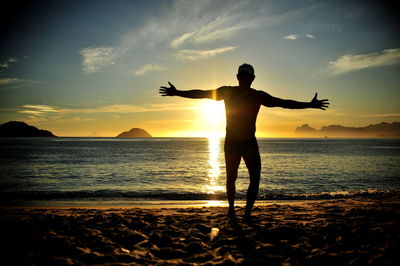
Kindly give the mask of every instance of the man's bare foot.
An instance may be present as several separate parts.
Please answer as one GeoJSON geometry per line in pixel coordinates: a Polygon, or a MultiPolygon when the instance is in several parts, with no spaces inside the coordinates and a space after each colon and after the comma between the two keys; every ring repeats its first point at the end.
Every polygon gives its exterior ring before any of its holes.
{"type": "Polygon", "coordinates": [[[236,216],[235,211],[234,209],[229,209],[227,215],[229,218],[232,218],[236,216]]]}
{"type": "Polygon", "coordinates": [[[251,215],[251,209],[249,212],[248,208],[246,208],[243,218],[243,222],[246,223],[250,223],[252,222],[251,215]]]}
{"type": "Polygon", "coordinates": [[[243,222],[247,224],[251,224],[253,222],[252,219],[251,215],[249,214],[245,214],[243,217],[243,222]]]}

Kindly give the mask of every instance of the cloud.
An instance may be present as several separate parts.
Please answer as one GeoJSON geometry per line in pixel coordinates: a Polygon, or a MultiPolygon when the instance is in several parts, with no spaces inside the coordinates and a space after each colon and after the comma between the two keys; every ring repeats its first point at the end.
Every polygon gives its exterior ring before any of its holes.
{"type": "Polygon", "coordinates": [[[139,75],[143,75],[149,72],[156,71],[161,71],[166,70],[166,68],[161,66],[157,64],[147,64],[135,71],[134,74],[138,76],[139,75]]]}
{"type": "Polygon", "coordinates": [[[80,53],[83,57],[82,61],[83,71],[87,72],[88,73],[93,73],[98,71],[104,67],[108,65],[111,65],[115,63],[113,61],[116,56],[115,49],[112,47],[89,47],[81,50],[80,53]]]}
{"type": "MultiPolygon", "coordinates": [[[[18,60],[16,57],[9,57],[9,58],[3,61],[0,61],[0,77],[3,76],[5,76],[7,70],[10,66],[11,65],[19,61],[18,60]]],[[[15,82],[18,79],[8,78],[2,78],[4,79],[0,79],[0,86],[15,82]]]]}
{"type": "MultiPolygon", "coordinates": [[[[151,57],[144,59],[154,61],[163,52],[161,59],[167,55],[172,56],[177,53],[170,48],[182,50],[204,48],[196,46],[218,42],[217,47],[224,46],[221,42],[229,38],[232,39],[240,37],[243,32],[248,32],[269,25],[276,25],[300,16],[313,9],[312,5],[305,8],[294,9],[278,13],[272,13],[269,1],[239,1],[227,0],[215,1],[205,0],[201,1],[177,0],[175,1],[168,1],[160,5],[159,11],[150,16],[146,16],[146,20],[140,25],[122,34],[113,46],[105,47],[99,47],[95,46],[81,49],[82,61],[82,66],[85,72],[92,73],[105,69],[109,65],[126,62],[132,66],[132,61],[138,62],[137,68],[145,64],[138,61],[138,58],[151,57]]],[[[121,67],[125,69],[129,67],[121,67]]]]}
{"type": "Polygon", "coordinates": [[[233,47],[231,46],[229,47],[225,47],[208,50],[179,50],[178,53],[178,57],[184,59],[190,60],[193,61],[207,58],[215,56],[219,54],[234,50],[237,47],[233,47]]]}
{"type": "Polygon", "coordinates": [[[300,36],[296,34],[292,34],[285,36],[282,38],[289,40],[295,40],[299,38],[300,36]]]}
{"type": "Polygon", "coordinates": [[[19,88],[29,86],[35,84],[39,84],[43,82],[39,81],[33,80],[14,78],[0,78],[0,88],[4,88],[11,89],[19,88]]]}
{"type": "Polygon", "coordinates": [[[42,115],[43,113],[44,112],[33,110],[21,110],[17,112],[20,113],[21,113],[33,115],[42,115]]]}
{"type": "Polygon", "coordinates": [[[18,111],[18,113],[20,113],[32,115],[37,116],[42,116],[51,113],[58,113],[63,112],[63,110],[52,106],[44,105],[23,105],[22,107],[23,109],[18,111]]]}
{"type": "Polygon", "coordinates": [[[377,117],[382,118],[395,117],[399,117],[400,119],[400,113],[386,113],[382,114],[375,114],[367,116],[369,117],[377,117]]]}
{"type": "Polygon", "coordinates": [[[185,110],[198,109],[198,106],[193,104],[192,105],[184,104],[155,104],[144,106],[140,106],[125,104],[113,104],[95,108],[87,108],[69,109],[65,112],[84,113],[117,113],[121,114],[132,113],[147,112],[164,111],[181,110],[185,110]]]}
{"type": "Polygon", "coordinates": [[[257,18],[242,18],[237,14],[226,14],[225,16],[219,17],[200,27],[192,31],[184,33],[170,42],[170,46],[173,48],[178,48],[178,47],[188,43],[198,44],[202,43],[211,42],[217,40],[224,39],[235,36],[241,31],[247,29],[257,28],[265,25],[265,19],[257,18]]]}
{"type": "Polygon", "coordinates": [[[59,112],[59,109],[56,108],[51,106],[45,105],[23,105],[22,107],[30,109],[33,109],[38,110],[42,112],[59,112]]]}
{"type": "Polygon", "coordinates": [[[0,68],[7,68],[13,63],[18,62],[18,59],[15,57],[11,57],[6,60],[1,62],[0,63],[0,68]]]}
{"type": "Polygon", "coordinates": [[[63,110],[59,108],[47,105],[23,105],[22,108],[18,109],[17,112],[22,114],[26,114],[27,115],[26,120],[27,118],[27,122],[41,122],[48,121],[51,119],[55,119],[58,123],[62,117],[61,113],[63,110]]]}
{"type": "Polygon", "coordinates": [[[171,41],[170,46],[174,48],[176,48],[181,45],[188,40],[189,40],[194,36],[195,32],[188,32],[171,41]]]}
{"type": "MultiPolygon", "coordinates": [[[[214,1],[209,1],[208,5],[203,5],[195,7],[191,4],[188,9],[178,13],[185,15],[182,19],[186,22],[183,26],[183,30],[181,34],[174,38],[170,43],[171,48],[177,48],[186,44],[197,44],[232,38],[237,36],[244,31],[252,30],[270,25],[276,25],[292,18],[297,17],[316,7],[310,6],[305,8],[290,10],[286,12],[273,15],[268,13],[269,7],[269,2],[239,1],[226,3],[219,6],[214,1]]],[[[204,3],[208,1],[197,1],[192,3],[196,6],[200,2],[204,3]]],[[[182,9],[179,6],[177,10],[182,9]]]]}
{"type": "Polygon", "coordinates": [[[368,68],[384,66],[392,65],[400,63],[400,47],[395,49],[389,49],[374,53],[354,55],[344,55],[340,57],[335,61],[330,61],[328,67],[328,71],[332,75],[337,75],[368,68]]]}
{"type": "Polygon", "coordinates": [[[195,110],[201,108],[198,104],[192,103],[194,104],[181,103],[183,104],[153,104],[145,106],[140,106],[125,104],[115,104],[102,106],[98,107],[88,108],[62,108],[54,106],[46,105],[24,105],[17,111],[18,113],[27,114],[32,116],[45,117],[57,115],[58,118],[60,115],[75,114],[94,114],[99,113],[122,114],[148,112],[170,111],[181,110],[195,110]]]}
{"type": "MultiPolygon", "coordinates": [[[[263,14],[258,14],[248,11],[243,7],[250,4],[247,2],[229,2],[229,6],[225,0],[220,2],[208,1],[178,1],[168,2],[166,6],[160,9],[162,15],[159,16],[155,15],[147,18],[143,25],[135,28],[121,36],[120,40],[115,43],[115,45],[107,47],[88,47],[81,50],[83,72],[91,73],[95,73],[116,62],[127,61],[127,58],[133,58],[140,50],[141,56],[149,50],[156,50],[150,54],[154,55],[161,51],[165,51],[165,47],[171,47],[176,48],[181,47],[185,44],[197,44],[220,40],[235,36],[242,30],[247,29],[260,27],[265,24],[263,14]]],[[[147,66],[147,70],[152,71],[156,71],[160,68],[147,66]]],[[[140,75],[142,73],[139,68],[136,72],[140,75]]],[[[176,52],[170,52],[171,56],[176,52]]]]}
{"type": "Polygon", "coordinates": [[[15,78],[1,78],[0,81],[0,86],[7,85],[15,83],[19,81],[19,79],[15,78]]]}
{"type": "MultiPolygon", "coordinates": [[[[295,34],[292,34],[282,37],[287,40],[295,40],[299,39],[302,35],[295,34]]],[[[310,39],[314,39],[315,37],[314,35],[310,34],[306,34],[305,37],[310,39]]]]}

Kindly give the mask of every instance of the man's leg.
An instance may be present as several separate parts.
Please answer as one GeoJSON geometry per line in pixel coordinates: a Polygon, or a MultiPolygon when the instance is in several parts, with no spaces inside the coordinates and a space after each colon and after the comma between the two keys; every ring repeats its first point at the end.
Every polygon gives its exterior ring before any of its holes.
{"type": "Polygon", "coordinates": [[[250,178],[250,182],[247,193],[247,200],[246,204],[245,217],[250,217],[252,209],[258,194],[260,179],[261,166],[261,162],[259,150],[257,146],[251,148],[247,150],[243,157],[249,172],[250,178]]]}
{"type": "Polygon", "coordinates": [[[235,215],[234,207],[235,193],[235,183],[237,178],[238,168],[240,163],[241,157],[241,155],[226,153],[225,151],[226,176],[227,174],[226,186],[227,194],[228,198],[229,206],[228,216],[232,216],[231,217],[235,215]]]}

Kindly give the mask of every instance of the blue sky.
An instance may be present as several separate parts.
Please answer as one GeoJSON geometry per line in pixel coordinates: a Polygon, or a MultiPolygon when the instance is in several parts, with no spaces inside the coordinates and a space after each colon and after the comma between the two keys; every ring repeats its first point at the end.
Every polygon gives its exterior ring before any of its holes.
{"type": "Polygon", "coordinates": [[[370,123],[400,121],[400,37],[395,9],[399,2],[357,1],[25,1],[14,3],[2,21],[2,37],[0,56],[0,123],[12,120],[25,121],[38,127],[48,129],[60,136],[113,136],[132,127],[142,127],[156,136],[205,136],[210,131],[224,131],[223,111],[217,125],[209,123],[210,118],[203,109],[221,110],[207,100],[194,100],[160,97],[157,89],[169,80],[179,89],[213,89],[223,85],[235,85],[236,68],[244,62],[252,64],[256,72],[255,89],[264,90],[277,97],[308,101],[317,90],[321,98],[329,98],[332,107],[327,111],[307,110],[262,109],[256,129],[258,136],[290,136],[296,126],[307,123],[316,128],[330,124],[341,124],[351,126],[362,126],[370,123]]]}

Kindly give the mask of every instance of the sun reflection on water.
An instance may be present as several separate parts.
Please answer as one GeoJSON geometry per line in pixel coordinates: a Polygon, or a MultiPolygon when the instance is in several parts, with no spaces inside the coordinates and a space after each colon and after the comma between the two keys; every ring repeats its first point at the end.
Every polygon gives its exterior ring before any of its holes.
{"type": "Polygon", "coordinates": [[[218,179],[220,175],[220,166],[218,160],[220,149],[220,140],[219,136],[215,135],[208,137],[208,143],[209,157],[208,164],[209,164],[207,180],[205,187],[206,192],[210,194],[213,194],[217,192],[224,191],[224,187],[218,185],[218,179]]]}
{"type": "Polygon", "coordinates": [[[208,207],[219,207],[228,206],[228,203],[226,201],[214,200],[208,200],[207,202],[206,200],[205,206],[208,207]]]}

